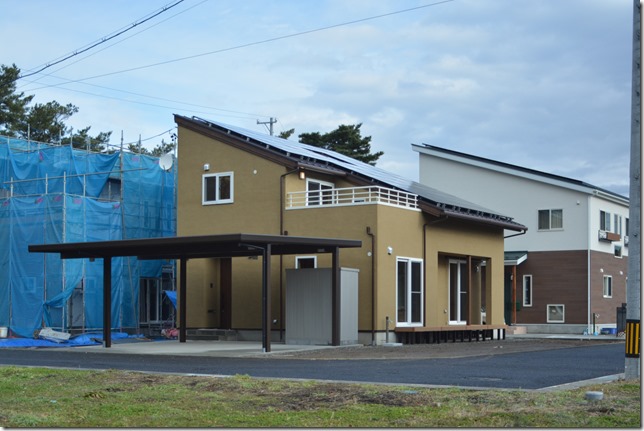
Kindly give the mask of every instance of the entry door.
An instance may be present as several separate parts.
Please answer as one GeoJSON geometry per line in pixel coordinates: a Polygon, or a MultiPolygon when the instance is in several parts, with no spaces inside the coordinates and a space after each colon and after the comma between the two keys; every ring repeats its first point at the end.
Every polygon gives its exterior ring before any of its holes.
{"type": "Polygon", "coordinates": [[[448,285],[449,293],[449,320],[450,324],[466,324],[467,314],[466,310],[467,300],[467,279],[466,275],[467,267],[466,261],[462,260],[449,260],[449,267],[448,285]]]}

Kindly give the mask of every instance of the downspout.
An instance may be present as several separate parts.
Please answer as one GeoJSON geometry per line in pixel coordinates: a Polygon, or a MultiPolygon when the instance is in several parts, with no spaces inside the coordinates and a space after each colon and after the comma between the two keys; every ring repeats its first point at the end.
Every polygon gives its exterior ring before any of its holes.
{"type": "MultiPolygon", "coordinates": [[[[285,187],[284,183],[285,177],[291,174],[303,170],[300,168],[296,168],[285,173],[280,176],[280,198],[279,221],[279,235],[285,235],[284,229],[284,208],[285,204],[284,200],[285,196],[285,187]]],[[[284,318],[283,293],[284,289],[283,282],[283,255],[280,253],[279,260],[279,285],[280,319],[279,318],[280,326],[280,341],[284,341],[284,318]]]]}
{"type": "Polygon", "coordinates": [[[588,334],[592,334],[590,325],[592,321],[591,286],[591,195],[587,195],[587,234],[588,232],[587,241],[587,308],[587,330],[588,334]]]}
{"type": "MultiPolygon", "coordinates": [[[[517,279],[516,281],[517,275],[517,265],[512,265],[512,288],[511,311],[511,320],[510,325],[516,325],[516,297],[517,279]]],[[[518,233],[506,236],[504,236],[504,240],[505,239],[518,236],[523,235],[527,233],[527,228],[518,233]]]]}
{"type": "Polygon", "coordinates": [[[371,280],[372,302],[372,319],[371,342],[372,345],[376,345],[375,335],[376,327],[376,299],[377,285],[375,265],[376,265],[375,255],[376,249],[376,238],[370,226],[366,226],[366,232],[371,238],[371,280]]]}

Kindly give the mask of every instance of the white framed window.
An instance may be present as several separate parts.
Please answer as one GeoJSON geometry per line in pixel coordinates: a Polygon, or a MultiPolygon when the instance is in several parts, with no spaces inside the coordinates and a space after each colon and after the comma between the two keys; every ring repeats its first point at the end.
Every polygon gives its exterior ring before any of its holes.
{"type": "Polygon", "coordinates": [[[233,172],[224,172],[222,173],[204,174],[202,184],[202,205],[225,204],[234,202],[234,176],[233,172]]]}
{"type": "Polygon", "coordinates": [[[614,221],[613,232],[619,234],[621,237],[622,233],[622,218],[620,215],[616,214],[614,214],[614,221]]]}
{"type": "Polygon", "coordinates": [[[532,298],[532,292],[533,294],[532,285],[532,279],[533,281],[532,275],[523,275],[523,307],[530,307],[533,305],[532,298]]]}
{"type": "Polygon", "coordinates": [[[307,179],[307,206],[324,205],[329,205],[333,203],[333,192],[334,184],[332,183],[322,181],[313,179],[307,179]]]}
{"type": "Polygon", "coordinates": [[[622,247],[623,246],[616,244],[614,246],[614,256],[617,258],[622,258],[622,247]]]}
{"type": "Polygon", "coordinates": [[[317,256],[296,256],[295,259],[295,265],[296,269],[315,268],[317,268],[317,256]]]}
{"type": "Polygon", "coordinates": [[[565,304],[547,304],[547,323],[565,323],[565,304]]]}
{"type": "Polygon", "coordinates": [[[604,275],[603,278],[603,297],[606,298],[612,298],[612,276],[608,275],[604,275]]]}
{"type": "Polygon", "coordinates": [[[563,229],[563,209],[546,209],[544,210],[538,210],[538,230],[556,230],[563,229]]]}
{"type": "Polygon", "coordinates": [[[397,325],[402,326],[421,326],[423,323],[423,317],[424,299],[422,273],[423,261],[419,259],[407,258],[397,258],[396,277],[397,282],[396,287],[397,291],[396,295],[397,301],[396,305],[397,309],[397,325]]]}
{"type": "Polygon", "coordinates": [[[611,229],[611,214],[607,212],[600,210],[600,230],[605,231],[610,231],[611,229]]]}

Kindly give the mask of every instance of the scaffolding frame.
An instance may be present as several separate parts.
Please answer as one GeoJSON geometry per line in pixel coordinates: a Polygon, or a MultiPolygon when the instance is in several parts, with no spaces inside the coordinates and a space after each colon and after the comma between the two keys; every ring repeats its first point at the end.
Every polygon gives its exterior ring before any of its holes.
{"type": "MultiPolygon", "coordinates": [[[[87,198],[100,203],[115,203],[120,210],[120,239],[134,238],[138,237],[128,235],[129,226],[126,220],[126,205],[124,198],[126,191],[126,174],[139,173],[139,189],[141,185],[141,173],[154,169],[154,163],[150,166],[126,169],[124,157],[130,157],[129,164],[138,156],[140,166],[145,157],[158,160],[157,158],[123,150],[122,139],[120,149],[110,154],[78,150],[70,147],[71,158],[81,154],[101,154],[112,157],[118,151],[118,160],[109,171],[74,173],[63,171],[62,175],[46,175],[33,178],[16,179],[12,176],[0,186],[3,191],[0,199],[11,202],[14,198],[34,198],[47,200],[42,216],[43,238],[47,238],[48,217],[51,213],[49,205],[51,196],[60,196],[62,201],[61,220],[55,220],[61,224],[62,235],[61,242],[67,242],[68,216],[67,197],[83,199],[82,217],[83,233],[83,241],[87,241],[88,218],[87,211],[87,198]],[[105,175],[105,183],[96,197],[87,194],[88,178],[97,175],[105,175]],[[19,193],[16,187],[31,182],[44,182],[44,193],[19,193]],[[69,192],[68,182],[74,178],[81,178],[82,190],[81,194],[69,192]],[[62,180],[62,187],[49,187],[53,180],[62,180]],[[114,197],[112,186],[118,181],[118,197],[114,197]],[[107,197],[103,196],[107,187],[107,197]]],[[[62,259],[61,292],[71,290],[60,311],[60,325],[50,326],[55,329],[82,332],[100,330],[102,327],[88,327],[87,322],[87,259],[82,259],[80,282],[74,286],[68,287],[66,262],[62,259]],[[74,293],[79,287],[82,299],[81,328],[75,327],[74,322],[73,308],[74,293]]],[[[119,329],[124,329],[122,325],[124,321],[135,322],[134,330],[140,330],[139,307],[139,287],[142,276],[139,270],[133,271],[131,258],[127,258],[127,275],[124,281],[129,287],[130,313],[129,320],[124,320],[125,306],[119,306],[119,329]]],[[[33,153],[48,149],[66,147],[62,145],[49,144],[6,137],[0,137],[0,146],[7,144],[8,153],[33,153]]],[[[158,225],[170,224],[170,235],[176,235],[176,167],[171,173],[172,202],[170,203],[169,220],[159,220],[158,225]]],[[[40,319],[42,326],[46,326],[45,317],[48,295],[48,260],[43,257],[43,284],[42,288],[43,314],[40,319]]],[[[14,303],[14,289],[9,285],[8,290],[9,303],[8,308],[7,325],[10,329],[15,316],[14,303]]],[[[166,175],[161,174],[160,194],[161,198],[158,208],[163,208],[167,182],[166,175]]],[[[10,215],[9,229],[13,229],[14,221],[10,215]]],[[[85,158],[85,170],[89,171],[88,158],[85,158]]],[[[139,200],[138,215],[142,213],[139,200]]],[[[135,228],[141,231],[141,225],[135,228]]],[[[161,272],[157,278],[163,278],[161,272]]],[[[0,321],[0,327],[6,323],[0,321]]]]}

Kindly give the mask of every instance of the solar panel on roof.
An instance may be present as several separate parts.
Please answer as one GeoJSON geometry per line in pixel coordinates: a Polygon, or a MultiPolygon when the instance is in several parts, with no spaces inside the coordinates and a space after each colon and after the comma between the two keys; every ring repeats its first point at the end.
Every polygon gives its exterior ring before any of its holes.
{"type": "Polygon", "coordinates": [[[290,157],[298,156],[313,159],[317,161],[337,166],[347,171],[356,173],[375,180],[385,185],[415,194],[436,204],[443,204],[458,208],[475,211],[510,219],[484,207],[414,181],[405,178],[331,150],[300,143],[295,143],[286,139],[269,135],[240,127],[194,117],[197,121],[202,121],[247,137],[270,146],[277,150],[288,153],[290,157]]]}

